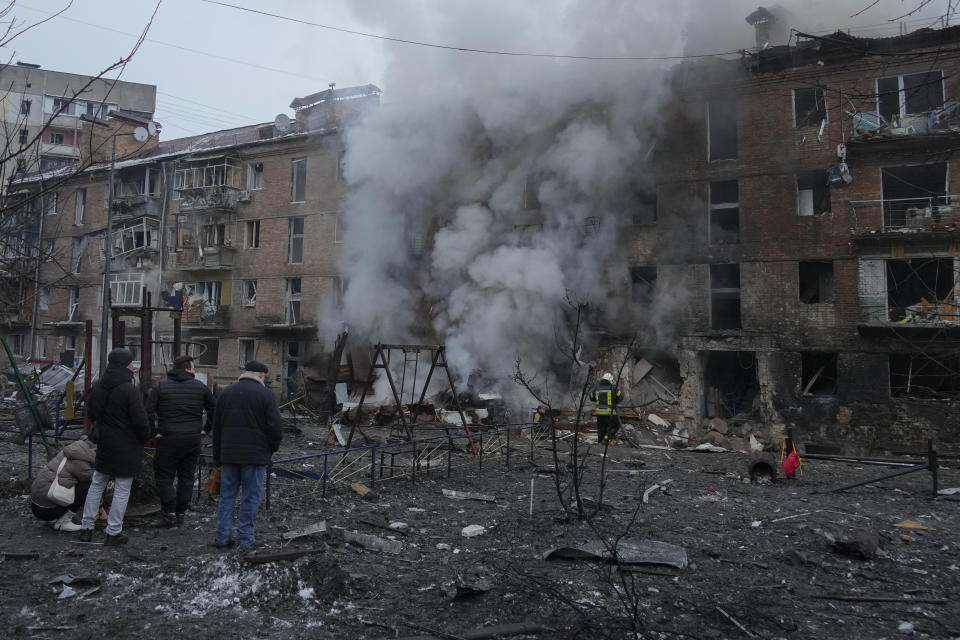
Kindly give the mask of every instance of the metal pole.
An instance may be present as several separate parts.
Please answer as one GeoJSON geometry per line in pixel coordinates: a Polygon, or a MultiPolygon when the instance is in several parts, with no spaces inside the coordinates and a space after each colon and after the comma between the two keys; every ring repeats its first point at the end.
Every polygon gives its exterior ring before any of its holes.
{"type": "Polygon", "coordinates": [[[42,253],[44,244],[43,240],[44,220],[46,215],[41,196],[39,211],[38,247],[36,247],[37,255],[37,260],[34,272],[34,295],[32,305],[32,309],[30,331],[30,352],[33,356],[33,360],[37,360],[36,345],[36,330],[38,315],[38,306],[40,291],[40,268],[43,262],[43,257],[42,253]]]}
{"type": "Polygon", "coordinates": [[[374,486],[376,482],[376,477],[375,473],[376,469],[376,447],[372,447],[371,450],[370,475],[371,473],[371,486],[374,486]]]}
{"type": "Polygon", "coordinates": [[[932,474],[933,492],[935,498],[938,494],[938,454],[932,439],[928,440],[928,466],[932,474]]]}
{"type": "Polygon", "coordinates": [[[84,422],[85,426],[84,433],[88,435],[90,434],[92,424],[89,415],[89,404],[91,391],[92,375],[92,354],[93,324],[92,320],[87,319],[84,324],[85,332],[84,355],[85,363],[83,403],[84,401],[84,422]]]}
{"type": "Polygon", "coordinates": [[[116,145],[117,134],[115,132],[112,139],[112,147],[108,189],[108,205],[106,231],[104,276],[103,280],[102,303],[101,326],[99,352],[100,361],[99,367],[101,377],[106,369],[107,355],[107,342],[110,313],[110,288],[111,278],[112,244],[113,200],[116,145]]]}
{"type": "Polygon", "coordinates": [[[832,490],[832,492],[838,492],[853,488],[875,483],[876,482],[919,471],[929,469],[928,464],[924,464],[900,471],[868,480],[851,484],[838,488],[832,490]]]}

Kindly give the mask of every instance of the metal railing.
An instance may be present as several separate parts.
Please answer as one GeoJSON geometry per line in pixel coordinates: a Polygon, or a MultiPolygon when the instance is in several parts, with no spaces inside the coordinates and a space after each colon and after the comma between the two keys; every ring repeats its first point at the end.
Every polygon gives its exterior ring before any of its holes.
{"type": "Polygon", "coordinates": [[[855,222],[856,232],[887,231],[951,231],[960,226],[960,195],[943,195],[926,197],[850,201],[849,206],[855,222]]]}

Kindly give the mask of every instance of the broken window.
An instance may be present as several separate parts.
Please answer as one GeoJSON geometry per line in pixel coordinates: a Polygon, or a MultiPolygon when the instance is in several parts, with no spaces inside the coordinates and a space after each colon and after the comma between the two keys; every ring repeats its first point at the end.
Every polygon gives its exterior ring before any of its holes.
{"type": "Polygon", "coordinates": [[[294,395],[297,391],[296,378],[299,367],[301,348],[300,342],[287,342],[285,361],[285,369],[286,391],[287,395],[294,395]]]}
{"type": "Polygon", "coordinates": [[[924,114],[943,106],[944,100],[943,73],[939,70],[877,79],[878,112],[887,123],[895,125],[903,125],[902,116],[909,114],[924,114]]]}
{"type": "Polygon", "coordinates": [[[334,223],[334,243],[344,243],[344,233],[342,220],[342,216],[339,212],[335,214],[334,223]]]}
{"type": "Polygon", "coordinates": [[[75,226],[83,225],[85,221],[85,212],[86,196],[87,192],[86,188],[79,188],[76,190],[75,201],[75,226]]]}
{"type": "Polygon", "coordinates": [[[634,303],[643,304],[649,304],[653,302],[657,277],[657,268],[654,266],[638,266],[630,268],[631,282],[631,299],[634,303]]]}
{"type": "Polygon", "coordinates": [[[144,282],[144,274],[140,273],[112,273],[110,285],[110,298],[112,306],[139,306],[142,302],[142,290],[144,282]]]}
{"type": "Polygon", "coordinates": [[[21,103],[20,113],[23,115],[27,115],[31,112],[32,100],[23,100],[21,103]]]}
{"type": "Polygon", "coordinates": [[[64,145],[64,134],[54,132],[50,134],[49,143],[55,145],[64,145]]]}
{"type": "Polygon", "coordinates": [[[72,101],[68,98],[54,98],[52,104],[52,114],[71,115],[72,109],[72,101]]]}
{"type": "Polygon", "coordinates": [[[657,221],[657,200],[655,188],[639,188],[634,191],[635,200],[634,209],[631,221],[633,225],[644,225],[655,224],[657,221]]]}
{"type": "Polygon", "coordinates": [[[344,295],[346,287],[345,279],[339,276],[333,276],[332,281],[332,295],[334,308],[342,308],[344,295]]]}
{"type": "Polygon", "coordinates": [[[172,200],[181,200],[181,191],[185,185],[185,173],[181,172],[176,172],[174,176],[173,185],[172,200]]]}
{"type": "Polygon", "coordinates": [[[705,353],[704,374],[704,406],[706,417],[721,417],[725,419],[741,414],[747,415],[753,412],[759,391],[755,352],[727,351],[711,351],[705,353]]]}
{"type": "Polygon", "coordinates": [[[307,158],[299,158],[291,160],[291,193],[290,200],[292,203],[305,202],[306,176],[306,168],[307,158]]]}
{"type": "Polygon", "coordinates": [[[822,215],[830,213],[831,207],[830,193],[828,177],[826,171],[814,171],[796,175],[797,195],[797,215],[804,216],[822,215]]]}
{"type": "Polygon", "coordinates": [[[814,126],[819,126],[826,119],[827,115],[823,88],[817,87],[794,88],[794,104],[795,128],[814,126]]]}
{"type": "Polygon", "coordinates": [[[303,262],[303,250],[305,219],[302,217],[294,217],[289,219],[288,262],[292,264],[303,262]]]}
{"type": "Polygon", "coordinates": [[[43,195],[43,205],[46,215],[57,215],[58,199],[58,191],[52,191],[43,195]]]}
{"type": "Polygon", "coordinates": [[[214,248],[223,246],[225,238],[225,224],[210,224],[201,226],[201,239],[203,248],[214,248]]]}
{"type": "Polygon", "coordinates": [[[72,253],[71,260],[72,272],[75,274],[80,274],[83,256],[86,250],[87,244],[87,239],[85,235],[84,237],[76,237],[72,238],[72,253]]]}
{"type": "Polygon", "coordinates": [[[194,294],[203,300],[204,311],[215,312],[221,303],[222,289],[222,282],[218,281],[203,281],[195,283],[194,294]]]}
{"type": "Polygon", "coordinates": [[[203,167],[203,187],[218,186],[223,186],[226,182],[226,165],[220,164],[216,165],[203,167]]]}
{"type": "Polygon", "coordinates": [[[80,287],[74,286],[69,288],[68,305],[68,310],[67,321],[73,321],[79,304],[80,296],[80,287]]]}
{"type": "Polygon", "coordinates": [[[834,301],[834,271],[832,262],[821,261],[799,262],[799,293],[800,301],[805,304],[828,303],[834,301]]]}
{"type": "Polygon", "coordinates": [[[192,346],[196,366],[214,367],[218,366],[219,354],[219,339],[211,338],[203,338],[194,340],[197,344],[192,346]]]}
{"type": "Polygon", "coordinates": [[[947,175],[947,162],[882,168],[881,172],[883,205],[884,228],[921,227],[939,222],[941,217],[942,209],[949,206],[947,175]]]}
{"type": "Polygon", "coordinates": [[[711,327],[718,330],[741,329],[740,290],[740,266],[736,264],[717,264],[710,267],[711,307],[711,327]]]}
{"type": "Polygon", "coordinates": [[[347,152],[342,151],[338,154],[337,163],[337,181],[345,181],[346,179],[345,173],[347,169],[346,161],[345,157],[347,152]]]}
{"type": "Polygon", "coordinates": [[[27,129],[21,129],[19,132],[19,144],[24,145],[28,144],[29,138],[29,133],[27,129]]]}
{"type": "Polygon", "coordinates": [[[255,307],[257,298],[257,280],[242,280],[242,297],[244,306],[251,307],[255,307]]]}
{"type": "Polygon", "coordinates": [[[730,98],[722,100],[713,101],[708,104],[708,156],[710,161],[728,159],[734,159],[738,157],[737,103],[735,99],[730,98]]]}
{"type": "Polygon", "coordinates": [[[803,352],[801,356],[801,395],[835,395],[837,391],[837,353],[803,352]]]}
{"type": "Polygon", "coordinates": [[[926,352],[922,354],[891,354],[889,358],[890,380],[890,396],[895,397],[937,400],[954,400],[960,397],[960,356],[954,352],[926,352]]]}
{"type": "Polygon", "coordinates": [[[251,338],[238,338],[238,364],[241,368],[245,367],[246,363],[256,359],[256,351],[255,347],[256,343],[255,339],[251,338]]]}
{"type": "Polygon", "coordinates": [[[286,282],[286,313],[285,320],[287,324],[297,324],[301,318],[301,278],[289,278],[286,282]]]}
{"type": "Polygon", "coordinates": [[[735,244],[739,242],[739,216],[738,183],[735,179],[730,181],[710,182],[710,215],[709,240],[711,244],[735,244]]]}
{"type": "Polygon", "coordinates": [[[937,322],[958,323],[956,303],[957,266],[953,257],[943,258],[929,258],[887,261],[887,298],[889,318],[890,322],[911,323],[932,323],[937,322]]]}
{"type": "Polygon", "coordinates": [[[47,287],[40,287],[37,300],[39,310],[49,310],[50,294],[50,289],[47,287]]]}
{"type": "Polygon", "coordinates": [[[263,162],[257,162],[248,164],[247,189],[250,190],[258,190],[263,188],[263,162]]]}
{"type": "Polygon", "coordinates": [[[244,247],[248,249],[252,249],[259,248],[260,244],[260,220],[253,220],[245,222],[244,247]]]}
{"type": "Polygon", "coordinates": [[[522,206],[522,210],[538,210],[542,207],[539,198],[539,181],[534,175],[528,175],[524,187],[522,206]]]}

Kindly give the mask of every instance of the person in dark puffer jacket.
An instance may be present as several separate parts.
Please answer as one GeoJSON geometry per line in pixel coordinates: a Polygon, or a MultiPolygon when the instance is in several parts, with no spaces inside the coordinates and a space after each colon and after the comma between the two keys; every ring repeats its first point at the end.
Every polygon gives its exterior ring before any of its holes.
{"type": "Polygon", "coordinates": [[[97,426],[97,449],[92,482],[85,501],[81,526],[80,541],[91,542],[95,519],[99,509],[103,492],[110,478],[114,479],[114,493],[108,517],[105,544],[109,546],[125,544],[128,538],[122,531],[122,525],[134,478],[138,475],[142,462],[144,446],[150,436],[150,428],[141,393],[133,383],[133,355],[129,350],[118,348],[109,353],[107,367],[101,379],[94,385],[88,407],[88,415],[97,426]]]}
{"type": "Polygon", "coordinates": [[[181,356],[175,359],[166,379],[152,389],[147,402],[147,411],[156,441],[156,453],[154,461],[154,474],[162,511],[162,524],[166,526],[180,526],[184,524],[185,512],[189,509],[196,469],[201,450],[201,439],[211,428],[216,403],[212,393],[205,384],[195,378],[195,369],[192,356],[181,356]],[[176,491],[173,486],[175,477],[177,482],[176,491]]]}
{"type": "Polygon", "coordinates": [[[264,379],[269,368],[255,360],[246,363],[244,372],[237,381],[225,389],[219,397],[215,413],[213,437],[214,464],[221,466],[220,502],[218,507],[215,545],[220,548],[233,546],[232,536],[235,503],[238,489],[243,492],[237,519],[237,538],[240,546],[249,548],[255,544],[254,522],[263,493],[266,469],[273,454],[278,450],[282,437],[282,420],[276,399],[271,391],[264,386],[264,379]]]}

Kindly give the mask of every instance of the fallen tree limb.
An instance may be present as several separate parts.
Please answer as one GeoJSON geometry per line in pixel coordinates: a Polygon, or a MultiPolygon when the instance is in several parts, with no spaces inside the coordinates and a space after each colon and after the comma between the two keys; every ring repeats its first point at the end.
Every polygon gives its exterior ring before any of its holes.
{"type": "Polygon", "coordinates": [[[824,599],[841,601],[860,602],[886,602],[909,603],[942,604],[946,604],[948,599],[924,598],[916,598],[910,597],[857,595],[855,594],[825,594],[812,596],[817,599],[824,599]]]}
{"type": "Polygon", "coordinates": [[[724,611],[720,606],[716,606],[717,611],[718,611],[732,623],[743,632],[753,639],[756,635],[750,631],[743,625],[731,616],[724,611]]]}
{"type": "Polygon", "coordinates": [[[276,552],[245,555],[242,559],[245,563],[252,564],[258,564],[288,560],[294,560],[306,555],[318,553],[322,553],[327,549],[323,548],[306,549],[276,552]]]}

